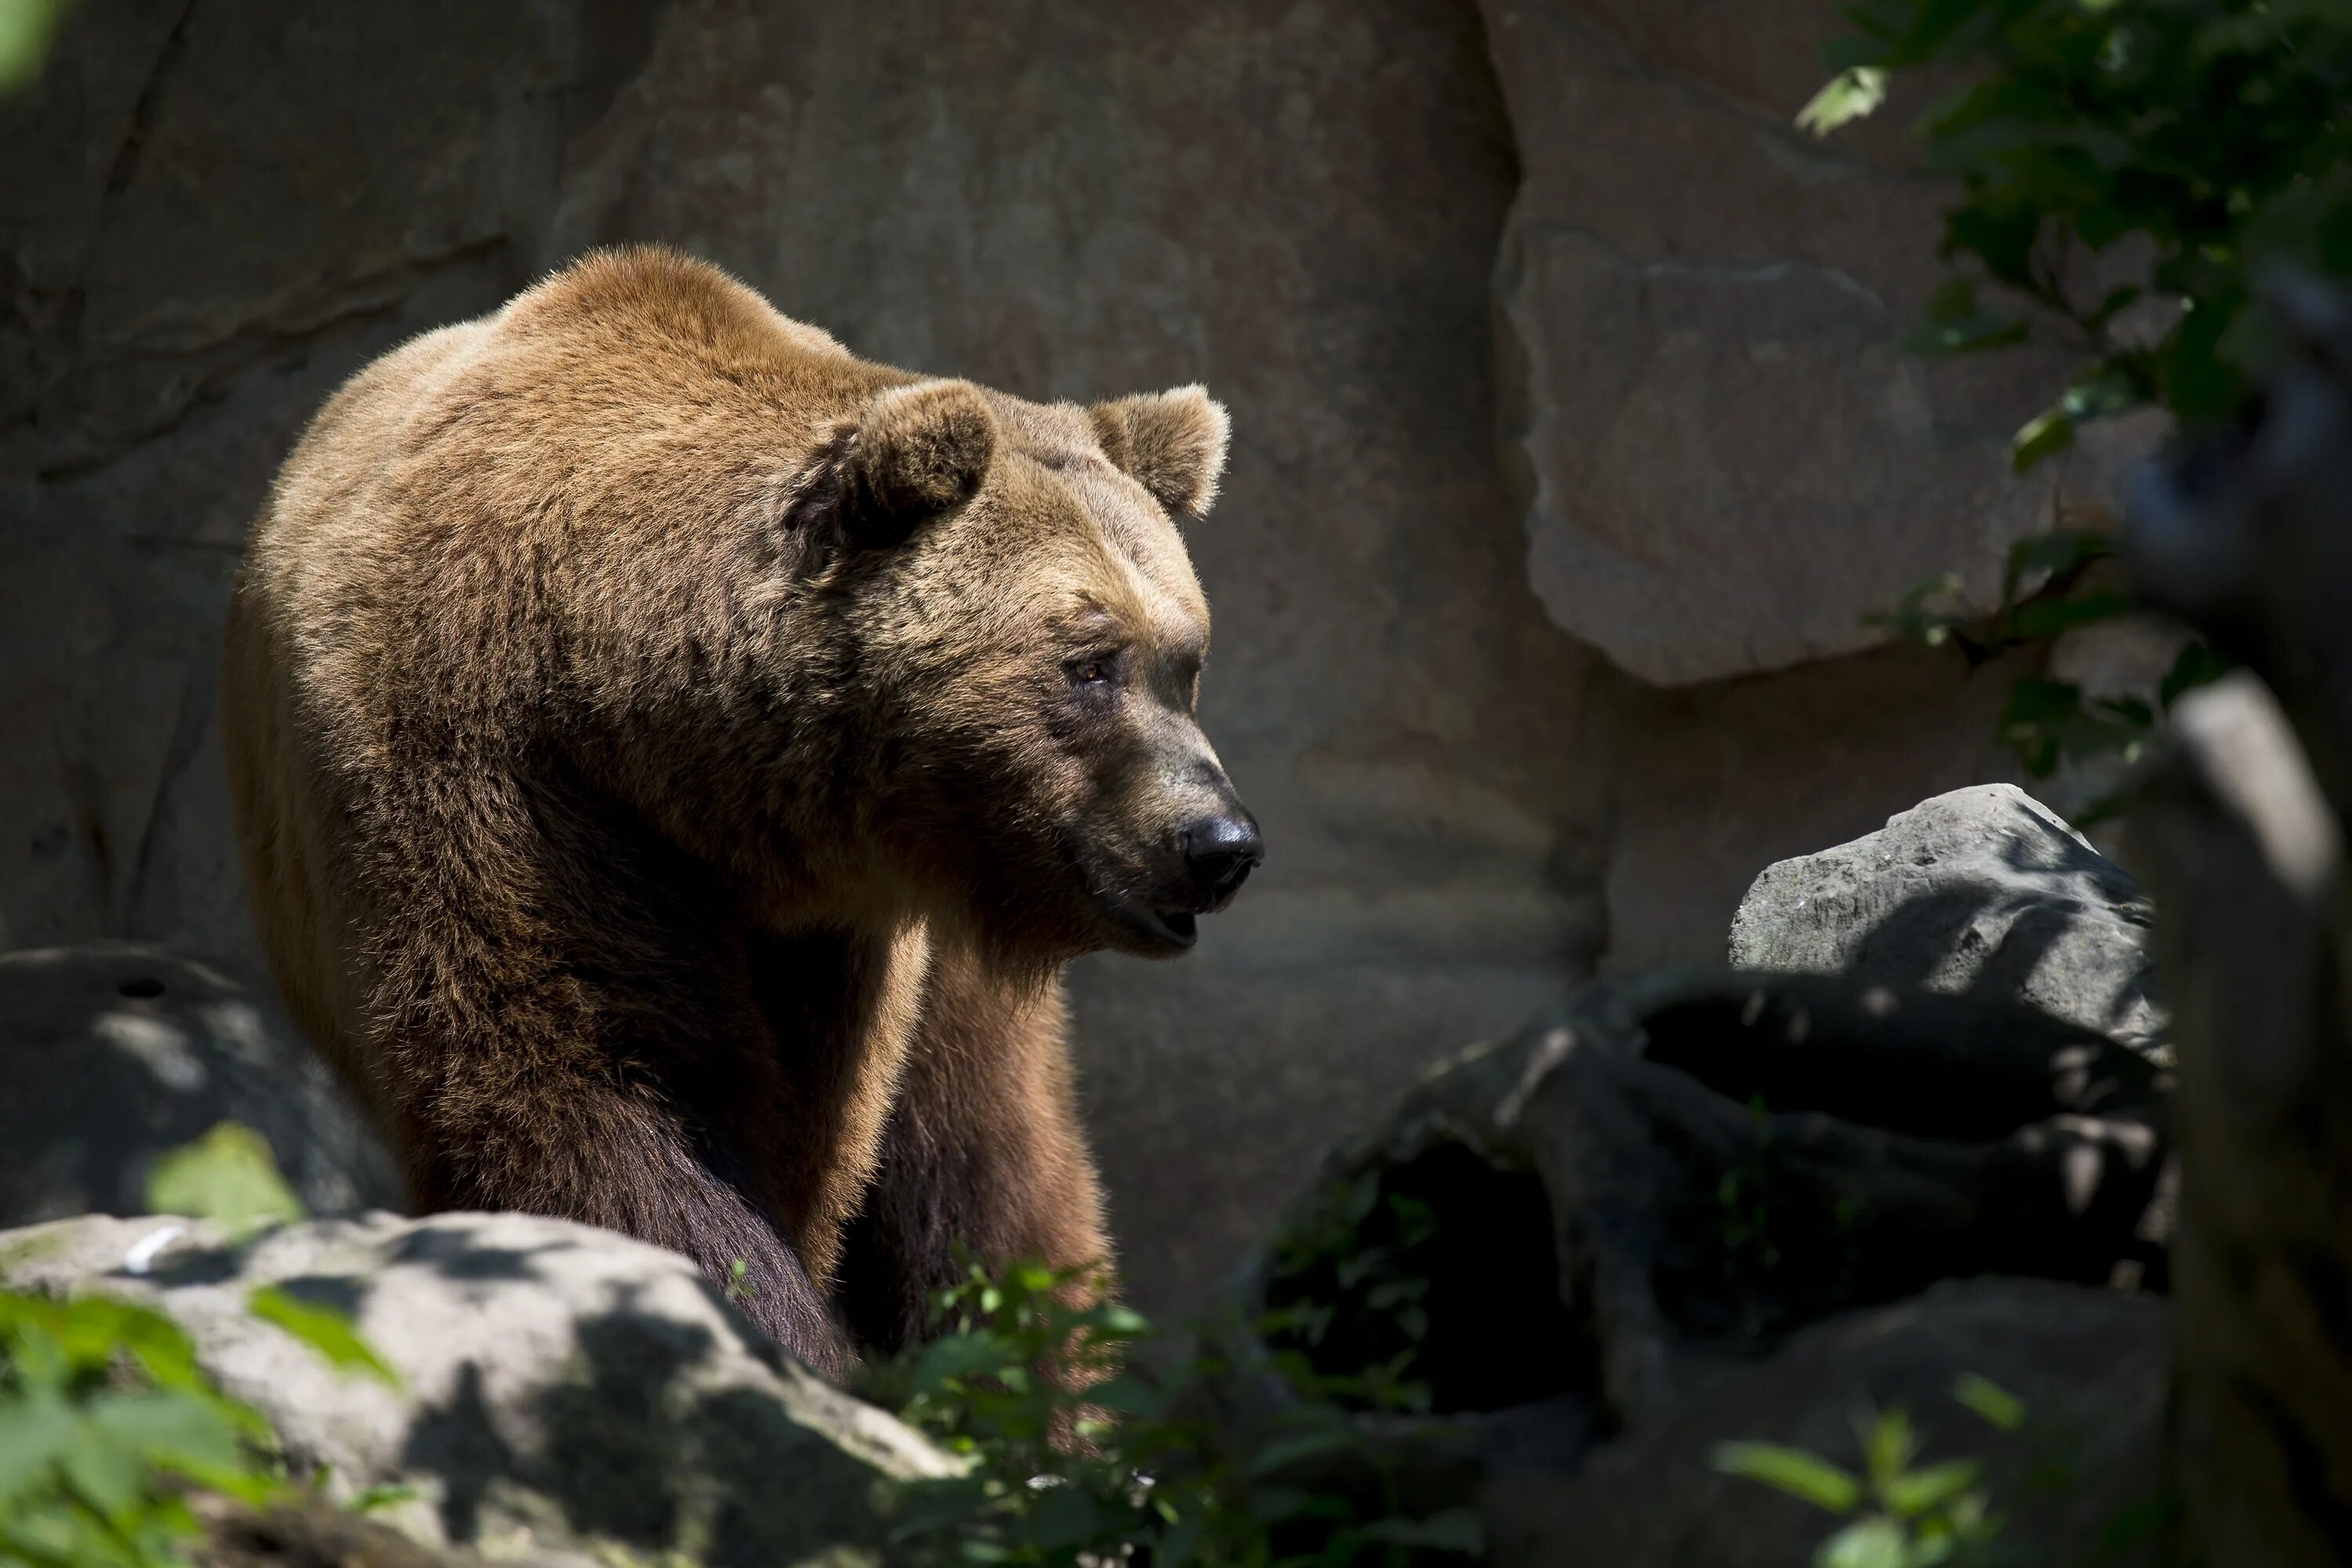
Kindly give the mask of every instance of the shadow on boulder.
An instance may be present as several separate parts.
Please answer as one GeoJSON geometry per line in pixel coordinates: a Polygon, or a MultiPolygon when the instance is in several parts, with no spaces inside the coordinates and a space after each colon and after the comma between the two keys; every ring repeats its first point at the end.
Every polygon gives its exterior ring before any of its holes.
{"type": "Polygon", "coordinates": [[[2145,1053],[2016,1003],[1806,975],[1680,969],[1605,984],[1424,1082],[1381,1131],[1335,1154],[1318,1193],[1294,1214],[1245,1277],[1220,1421],[1258,1445],[1301,1415],[1298,1378],[1355,1410],[1361,1445],[1315,1470],[1312,1483],[1402,1498],[1422,1510],[1474,1505],[1493,1513],[1496,1476],[1557,1488],[1603,1451],[1695,1409],[1841,1314],[1907,1301],[1941,1281],[2010,1275],[2078,1287],[2084,1314],[2140,1323],[2136,1298],[2101,1288],[2160,1289],[2166,1280],[2166,1075],[2145,1053]]]}

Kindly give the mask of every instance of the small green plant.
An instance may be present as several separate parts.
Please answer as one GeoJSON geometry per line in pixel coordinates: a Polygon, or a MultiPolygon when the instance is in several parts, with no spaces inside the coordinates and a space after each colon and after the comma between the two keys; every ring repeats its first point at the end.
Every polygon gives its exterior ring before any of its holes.
{"type": "Polygon", "coordinates": [[[748,1261],[740,1258],[730,1260],[726,1282],[721,1292],[727,1300],[740,1305],[755,1300],[758,1295],[757,1288],[748,1282],[748,1261]]]}
{"type": "Polygon", "coordinates": [[[64,1301],[0,1293],[0,1561],[38,1565],[125,1564],[141,1568],[182,1563],[182,1547],[199,1531],[182,1494],[192,1484],[256,1505],[268,1502],[285,1485],[267,1458],[271,1435],[258,1415],[219,1394],[200,1373],[186,1336],[165,1317],[146,1309],[96,1298],[64,1301]]]}
{"type": "MultiPolygon", "coordinates": [[[[862,1391],[969,1462],[964,1476],[907,1485],[897,1499],[897,1538],[943,1563],[1055,1565],[1058,1568],[1121,1562],[1247,1568],[1389,1568],[1476,1553],[1478,1527],[1467,1514],[1410,1518],[1391,1506],[1368,1518],[1360,1505],[1297,1480],[1303,1468],[1360,1444],[1347,1411],[1314,1396],[1255,1451],[1235,1460],[1217,1458],[1207,1430],[1185,1415],[1188,1394],[1220,1369],[1213,1353],[1159,1356],[1160,1372],[1139,1369],[1137,1353],[1156,1333],[1137,1313],[1091,1299],[1087,1270],[1054,1270],[1030,1262],[994,1271],[966,1260],[963,1279],[934,1299],[939,1338],[866,1372],[862,1391]]],[[[1309,1382],[1323,1392],[1336,1381],[1318,1374],[1309,1382]]]]}
{"type": "Polygon", "coordinates": [[[1434,1206],[1409,1194],[1390,1189],[1378,1168],[1368,1168],[1329,1184],[1274,1242],[1268,1306],[1258,1324],[1259,1338],[1274,1352],[1276,1369],[1293,1389],[1311,1400],[1355,1410],[1423,1414],[1431,1407],[1430,1389],[1417,1375],[1428,1332],[1426,1248],[1437,1232],[1434,1206]]]}
{"type": "MultiPolygon", "coordinates": [[[[1804,1449],[1764,1442],[1732,1442],[1717,1447],[1713,1463],[1717,1470],[1758,1482],[1847,1521],[1815,1551],[1814,1568],[1928,1568],[1968,1562],[1998,1534],[1999,1521],[1991,1512],[1980,1462],[1965,1458],[1919,1466],[1917,1436],[1906,1411],[1894,1406],[1869,1418],[1857,1429],[1864,1463],[1860,1476],[1804,1449]]],[[[2022,1401],[1979,1375],[1958,1379],[1950,1396],[1999,1430],[2014,1431],[2024,1418],[2022,1401]]]]}
{"type": "MultiPolygon", "coordinates": [[[[0,1562],[37,1568],[180,1568],[202,1531],[186,1497],[195,1488],[263,1508],[289,1492],[275,1436],[260,1415],[220,1392],[202,1372],[188,1337],[173,1321],[152,1309],[100,1297],[65,1299],[0,1290],[0,1562]]],[[[257,1134],[225,1122],[200,1141],[159,1160],[149,1189],[152,1206],[215,1219],[232,1236],[247,1236],[266,1224],[299,1217],[302,1210],[257,1134]]],[[[247,1299],[252,1313],[305,1343],[336,1368],[396,1384],[394,1373],[337,1311],[264,1286],[247,1299]]]]}
{"type": "Polygon", "coordinates": [[[1717,1222],[1725,1268],[1736,1293],[1743,1285],[1767,1279],[1781,1264],[1780,1251],[1772,1235],[1769,1153],[1771,1133],[1770,1113],[1762,1095],[1755,1095],[1748,1103],[1753,1136],[1747,1157],[1723,1173],[1717,1186],[1717,1222]]]}
{"type": "Polygon", "coordinates": [[[1119,1368],[1122,1356],[1147,1331],[1136,1314],[1108,1304],[1076,1305],[1091,1271],[1017,1263],[998,1274],[966,1259],[963,1278],[933,1300],[936,1337],[917,1350],[867,1370],[862,1392],[969,1462],[965,1475],[910,1484],[899,1494],[897,1538],[947,1562],[1074,1565],[1147,1547],[1153,1563],[1227,1560],[1220,1535],[1233,1523],[1216,1509],[1213,1485],[1202,1478],[1160,1479],[1150,1473],[1180,1438],[1159,1389],[1119,1368]]]}

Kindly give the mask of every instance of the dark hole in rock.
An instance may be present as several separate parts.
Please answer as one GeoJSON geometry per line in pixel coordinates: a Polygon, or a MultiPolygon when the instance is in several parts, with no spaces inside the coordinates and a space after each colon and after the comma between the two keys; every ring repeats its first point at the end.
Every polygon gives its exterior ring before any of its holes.
{"type": "Polygon", "coordinates": [[[125,997],[138,999],[151,999],[163,995],[166,988],[162,981],[152,976],[140,975],[125,978],[118,983],[118,993],[125,997]]]}
{"type": "Polygon", "coordinates": [[[2054,1114],[2098,1109],[2061,1100],[2061,1060],[2095,1052],[2104,1073],[2136,1080],[2115,1088],[2142,1091],[2143,1068],[2105,1041],[2023,1007],[1993,1007],[1958,998],[1917,994],[1869,1000],[1759,988],[1669,1005],[1643,1019],[1646,1059],[1688,1073],[1727,1098],[1782,1114],[1810,1111],[1918,1138],[1967,1142],[1995,1141],[2054,1114]]]}
{"type": "Polygon", "coordinates": [[[1375,1369],[1395,1368],[1393,1383],[1423,1385],[1433,1413],[1491,1412],[1598,1386],[1597,1350],[1591,1329],[1564,1305],[1550,1209],[1539,1180],[1530,1172],[1500,1169],[1459,1142],[1440,1142],[1403,1163],[1375,1166],[1333,1186],[1321,1208],[1278,1240],[1265,1299],[1279,1325],[1265,1336],[1272,1349],[1302,1356],[1340,1405],[1382,1407],[1375,1369]]]}

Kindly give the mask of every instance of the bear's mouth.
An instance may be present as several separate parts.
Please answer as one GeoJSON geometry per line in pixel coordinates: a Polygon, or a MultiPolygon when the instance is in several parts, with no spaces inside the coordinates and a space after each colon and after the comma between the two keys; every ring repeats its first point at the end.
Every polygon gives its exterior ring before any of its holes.
{"type": "Polygon", "coordinates": [[[1117,923],[1150,947],[1171,952],[1185,951],[1195,944],[1197,938],[1197,913],[1177,909],[1156,909],[1137,900],[1120,900],[1108,905],[1108,911],[1117,923]]]}

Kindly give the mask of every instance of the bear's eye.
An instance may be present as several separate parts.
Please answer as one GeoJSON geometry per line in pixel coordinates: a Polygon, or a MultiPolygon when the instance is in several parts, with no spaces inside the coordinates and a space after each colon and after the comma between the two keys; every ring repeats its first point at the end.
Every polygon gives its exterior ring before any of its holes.
{"type": "Polygon", "coordinates": [[[1113,672],[1110,660],[1102,657],[1088,657],[1076,661],[1073,668],[1074,679],[1082,685],[1093,685],[1108,683],[1112,678],[1113,672]]]}

